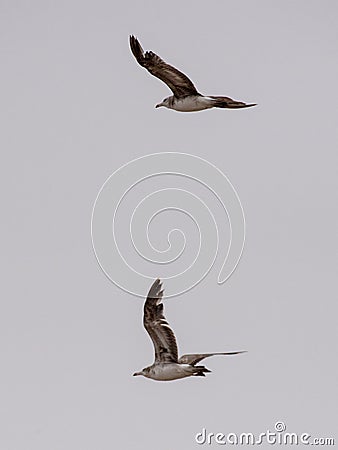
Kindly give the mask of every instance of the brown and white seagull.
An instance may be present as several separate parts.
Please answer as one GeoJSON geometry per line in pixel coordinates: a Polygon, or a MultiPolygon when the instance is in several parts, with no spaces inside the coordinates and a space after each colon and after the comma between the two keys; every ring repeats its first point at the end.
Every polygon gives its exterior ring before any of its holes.
{"type": "Polygon", "coordinates": [[[190,79],[184,74],[172,66],[166,63],[157,55],[151,51],[144,52],[137,38],[131,35],[130,38],[130,48],[138,63],[149,71],[154,76],[160,79],[170,88],[174,95],[166,98],[160,103],[155,106],[157,108],[163,106],[167,108],[182,112],[190,112],[199,111],[216,107],[219,108],[225,108],[236,109],[256,106],[256,104],[247,104],[243,102],[235,101],[228,97],[220,96],[205,96],[199,93],[190,79]]]}
{"type": "Polygon", "coordinates": [[[155,352],[155,362],[150,366],[145,368],[139,372],[133,373],[134,376],[141,375],[148,378],[159,381],[169,381],[192,376],[202,376],[211,371],[204,366],[196,365],[202,360],[208,357],[216,355],[232,355],[245,352],[241,351],[195,354],[190,354],[184,355],[178,358],[178,350],[175,336],[163,314],[164,307],[162,302],[163,292],[161,281],[158,278],[151,287],[144,305],[144,312],[143,323],[153,343],[155,352]]]}

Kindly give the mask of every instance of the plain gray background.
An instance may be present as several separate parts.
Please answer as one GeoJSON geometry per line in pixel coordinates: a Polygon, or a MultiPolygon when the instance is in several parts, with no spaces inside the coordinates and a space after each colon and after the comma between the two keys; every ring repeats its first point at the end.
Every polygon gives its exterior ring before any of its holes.
{"type": "Polygon", "coordinates": [[[1,144],[2,268],[0,328],[1,380],[0,409],[0,450],[185,449],[199,448],[193,437],[204,427],[211,432],[264,432],[282,419],[290,432],[309,432],[313,437],[334,436],[337,424],[337,307],[336,303],[337,235],[337,149],[338,9],[336,1],[242,1],[188,2],[30,1],[1,1],[1,144]],[[208,359],[207,366],[214,372],[205,379],[193,378],[170,383],[157,383],[130,375],[153,361],[153,349],[142,325],[142,301],[119,290],[104,276],[95,259],[91,244],[90,220],[93,203],[101,185],[112,172],[133,158],[157,151],[182,151],[206,158],[227,174],[239,193],[247,218],[247,239],[242,260],[234,274],[223,287],[217,285],[215,271],[195,289],[166,303],[166,315],[178,338],[181,352],[247,349],[246,356],[208,359]],[[238,100],[259,103],[258,107],[240,111],[217,110],[188,114],[154,108],[170,91],[138,66],[128,48],[128,34],[136,34],[145,48],[153,50],[191,77],[202,94],[228,95],[238,100]]]}

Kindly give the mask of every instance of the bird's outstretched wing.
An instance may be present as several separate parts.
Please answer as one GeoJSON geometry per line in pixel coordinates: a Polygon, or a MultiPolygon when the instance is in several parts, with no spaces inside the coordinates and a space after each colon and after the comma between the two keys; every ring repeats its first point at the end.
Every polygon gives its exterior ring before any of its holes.
{"type": "Polygon", "coordinates": [[[218,355],[233,355],[243,353],[245,353],[245,351],[237,351],[235,352],[220,352],[214,353],[194,354],[190,354],[184,355],[179,358],[178,363],[184,364],[188,364],[193,366],[198,363],[202,360],[208,357],[218,355]]]}
{"type": "Polygon", "coordinates": [[[151,51],[144,52],[138,40],[134,36],[130,36],[130,47],[133,54],[140,65],[145,68],[154,76],[165,82],[177,98],[192,95],[200,95],[191,80],[184,74],[175,68],[166,63],[157,55],[151,51]]]}
{"type": "Polygon", "coordinates": [[[177,363],[178,357],[178,353],[176,339],[174,334],[163,314],[163,309],[164,309],[162,301],[163,293],[161,281],[158,278],[151,287],[144,305],[144,315],[143,320],[144,326],[148,333],[153,343],[155,351],[155,362],[161,362],[168,363],[173,362],[177,363]]]}

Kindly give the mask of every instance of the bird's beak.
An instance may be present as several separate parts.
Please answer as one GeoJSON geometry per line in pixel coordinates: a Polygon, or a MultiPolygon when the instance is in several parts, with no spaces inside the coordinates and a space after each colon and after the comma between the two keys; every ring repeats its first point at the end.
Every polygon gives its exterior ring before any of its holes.
{"type": "Polygon", "coordinates": [[[136,372],[132,375],[134,376],[138,376],[143,374],[140,372],[136,372]]]}
{"type": "Polygon", "coordinates": [[[158,104],[157,105],[156,103],[155,108],[158,108],[164,105],[161,103],[158,104]]]}

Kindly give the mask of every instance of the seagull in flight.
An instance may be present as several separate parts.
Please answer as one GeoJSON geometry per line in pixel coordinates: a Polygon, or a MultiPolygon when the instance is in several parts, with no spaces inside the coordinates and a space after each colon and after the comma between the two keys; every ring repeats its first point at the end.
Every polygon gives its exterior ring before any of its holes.
{"type": "Polygon", "coordinates": [[[205,358],[216,355],[233,355],[245,352],[242,351],[214,353],[192,354],[187,354],[178,358],[178,350],[175,336],[163,314],[164,307],[162,302],[163,292],[161,281],[158,278],[151,287],[144,305],[144,312],[143,323],[153,343],[155,352],[155,362],[150,366],[145,368],[139,372],[132,374],[135,376],[141,375],[148,378],[159,381],[169,381],[192,376],[204,376],[211,371],[204,366],[197,364],[205,358]]]}
{"type": "Polygon", "coordinates": [[[170,88],[174,95],[166,98],[160,103],[155,106],[157,108],[162,106],[171,109],[182,112],[188,112],[199,111],[212,108],[223,108],[236,109],[256,106],[256,104],[247,104],[243,102],[236,101],[228,97],[220,96],[205,96],[199,93],[190,79],[184,74],[172,66],[166,63],[157,55],[151,51],[144,52],[137,38],[131,35],[130,38],[130,48],[138,63],[149,71],[154,76],[160,79],[170,88]]]}

